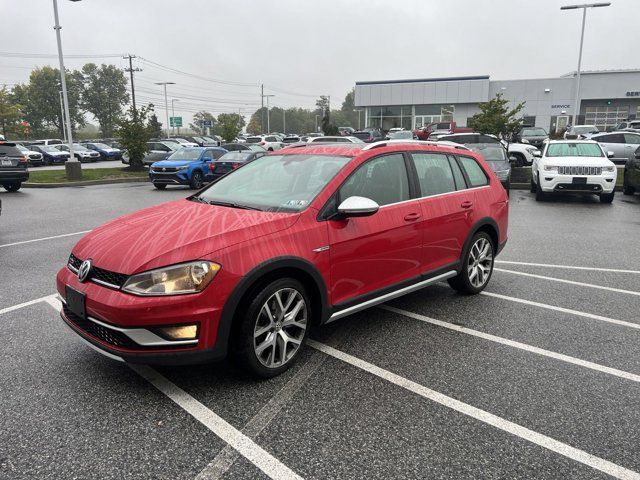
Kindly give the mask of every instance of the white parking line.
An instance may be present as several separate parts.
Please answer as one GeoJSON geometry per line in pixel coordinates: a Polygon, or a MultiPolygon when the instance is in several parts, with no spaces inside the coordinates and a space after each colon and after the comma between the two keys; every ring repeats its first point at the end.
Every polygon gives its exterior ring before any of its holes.
{"type": "Polygon", "coordinates": [[[64,234],[53,236],[40,238],[29,240],[11,243],[0,245],[0,248],[8,247],[18,245],[36,242],[47,240],[60,238],[84,234],[90,232],[91,230],[76,232],[72,233],[64,234]]]}
{"type": "Polygon", "coordinates": [[[45,301],[51,298],[56,298],[58,294],[53,294],[48,296],[42,297],[22,303],[1,309],[0,310],[0,314],[8,313],[9,312],[45,301]]]}
{"type": "Polygon", "coordinates": [[[608,272],[617,273],[640,274],[640,270],[632,270],[616,269],[595,267],[575,266],[564,265],[522,262],[514,261],[496,260],[495,263],[498,264],[505,264],[514,265],[531,266],[552,268],[565,269],[608,272]]]}
{"type": "Polygon", "coordinates": [[[525,440],[619,479],[626,480],[640,480],[640,473],[634,471],[593,455],[547,436],[445,395],[358,358],[324,344],[309,339],[308,345],[326,354],[380,378],[420,396],[525,440]]]}
{"type": "MultiPolygon", "coordinates": [[[[201,423],[221,439],[272,479],[276,480],[303,480],[295,472],[263,449],[247,436],[235,428],[211,410],[149,366],[129,364],[127,365],[132,369],[189,414],[201,423]]],[[[61,304],[56,295],[52,295],[33,302],[44,301],[57,310],[61,309],[61,304]]],[[[15,306],[19,308],[26,305],[15,306]]]]}
{"type": "Polygon", "coordinates": [[[486,333],[476,330],[435,319],[419,314],[400,309],[387,305],[383,305],[378,308],[402,315],[416,320],[452,330],[518,349],[575,365],[640,383],[640,375],[635,374],[602,365],[537,347],[486,333]]]}
{"type": "Polygon", "coordinates": [[[574,315],[623,326],[636,329],[640,329],[640,324],[632,323],[603,316],[580,311],[556,306],[532,301],[515,297],[508,296],[491,292],[484,291],[480,294],[509,301],[546,309],[574,315]]]}
{"type": "Polygon", "coordinates": [[[592,288],[627,294],[636,296],[640,296],[640,292],[620,289],[593,284],[586,283],[551,277],[515,271],[506,269],[498,268],[494,268],[494,271],[497,271],[506,273],[510,273],[523,276],[553,281],[563,283],[592,288]]]}

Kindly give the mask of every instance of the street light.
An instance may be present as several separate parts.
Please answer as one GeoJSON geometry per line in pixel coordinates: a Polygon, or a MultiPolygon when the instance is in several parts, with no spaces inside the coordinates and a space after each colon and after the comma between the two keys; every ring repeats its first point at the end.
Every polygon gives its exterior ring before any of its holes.
{"type": "MultiPolygon", "coordinates": [[[[172,117],[174,117],[174,128],[173,132],[175,136],[175,109],[174,102],[179,101],[179,99],[177,99],[173,98],[171,103],[172,107],[172,117]]],[[[178,128],[178,136],[179,134],[179,126],[178,128]]]]}
{"type": "Polygon", "coordinates": [[[586,17],[587,8],[607,7],[611,5],[610,1],[603,3],[597,3],[574,5],[563,6],[559,9],[564,10],[583,9],[582,23],[579,53],[577,70],[576,75],[575,97],[574,110],[572,124],[574,126],[576,125],[576,121],[579,111],[580,82],[581,70],[581,64],[586,17]]]}
{"type": "Polygon", "coordinates": [[[63,93],[61,89],[59,92],[59,96],[61,112],[61,124],[63,132],[63,139],[65,143],[67,142],[67,138],[65,126],[66,122],[65,117],[64,110],[63,93]]]}
{"type": "Polygon", "coordinates": [[[156,85],[163,85],[164,87],[165,106],[166,120],[166,135],[168,139],[169,137],[169,112],[168,108],[167,91],[167,85],[172,85],[176,83],[174,82],[155,82],[156,85]]]}
{"type": "Polygon", "coordinates": [[[357,112],[358,112],[358,130],[361,130],[360,113],[364,110],[360,109],[353,110],[357,112]]]}
{"type": "Polygon", "coordinates": [[[266,131],[267,134],[270,133],[270,125],[269,106],[269,98],[276,96],[273,94],[266,94],[262,96],[265,97],[266,97],[267,103],[267,133],[266,131]]]}
{"type": "Polygon", "coordinates": [[[318,118],[321,116],[317,114],[315,116],[315,133],[319,132],[318,131],[318,118]]]}
{"type": "MultiPolygon", "coordinates": [[[[66,124],[67,138],[70,157],[65,164],[65,171],[67,179],[72,180],[79,180],[82,176],[81,163],[75,157],[73,148],[73,144],[71,120],[69,112],[69,106],[66,82],[66,75],[63,58],[60,29],[62,28],[59,23],[57,0],[53,0],[54,18],[55,22],[54,29],[56,33],[60,72],[64,111],[63,120],[66,124]]],[[[76,2],[81,0],[70,0],[76,2]]]]}

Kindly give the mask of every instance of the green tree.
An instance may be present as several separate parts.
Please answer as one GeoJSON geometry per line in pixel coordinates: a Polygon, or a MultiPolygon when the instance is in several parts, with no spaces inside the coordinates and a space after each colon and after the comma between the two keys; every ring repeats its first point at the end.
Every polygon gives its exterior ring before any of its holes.
{"type": "Polygon", "coordinates": [[[239,114],[231,113],[223,113],[218,115],[217,120],[217,133],[227,142],[233,142],[242,129],[245,124],[244,119],[239,114]]]}
{"type": "Polygon", "coordinates": [[[337,127],[330,121],[330,113],[328,109],[322,119],[322,130],[325,136],[332,136],[339,135],[339,131],[337,127]]]}
{"type": "Polygon", "coordinates": [[[134,112],[133,107],[131,107],[124,116],[119,119],[116,130],[116,133],[120,139],[120,144],[125,151],[126,149],[130,162],[128,167],[132,170],[143,170],[143,165],[142,161],[147,151],[146,142],[150,141],[152,130],[147,123],[147,117],[151,107],[143,107],[134,112]]]}
{"type": "Polygon", "coordinates": [[[152,113],[149,118],[148,127],[150,134],[152,138],[160,138],[164,135],[162,127],[163,124],[159,121],[156,114],[152,113]]]}
{"type": "Polygon", "coordinates": [[[22,130],[18,123],[21,118],[22,114],[20,105],[15,103],[13,96],[4,85],[0,91],[0,132],[6,137],[11,134],[18,136],[18,132],[22,130]]]}
{"type": "Polygon", "coordinates": [[[203,110],[198,112],[193,115],[193,122],[189,126],[190,129],[200,134],[205,134],[206,130],[204,123],[206,121],[210,121],[212,127],[215,127],[216,118],[209,112],[203,110]]]}
{"type": "Polygon", "coordinates": [[[504,139],[510,140],[522,127],[523,119],[515,117],[523,110],[525,103],[523,102],[510,109],[508,100],[504,99],[501,93],[497,93],[496,97],[485,103],[479,105],[481,112],[474,115],[469,122],[469,126],[479,133],[492,134],[504,139]]]}
{"type": "Polygon", "coordinates": [[[127,82],[123,72],[113,65],[103,64],[99,67],[91,62],[83,66],[82,71],[84,78],[82,94],[82,106],[95,117],[99,124],[103,137],[112,137],[115,126],[122,113],[122,108],[129,102],[129,96],[126,89],[127,82]]]}
{"type": "Polygon", "coordinates": [[[355,88],[352,88],[346,95],[341,107],[341,110],[345,112],[350,112],[354,110],[355,108],[355,88]]]}

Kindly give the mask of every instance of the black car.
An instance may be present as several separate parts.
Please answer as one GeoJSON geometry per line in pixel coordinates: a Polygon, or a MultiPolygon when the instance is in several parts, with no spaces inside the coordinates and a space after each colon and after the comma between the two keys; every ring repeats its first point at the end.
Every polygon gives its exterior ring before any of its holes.
{"type": "Polygon", "coordinates": [[[34,145],[36,144],[28,146],[32,150],[38,152],[42,154],[46,165],[59,164],[64,164],[70,157],[70,153],[61,151],[53,145],[34,145]]]}
{"type": "Polygon", "coordinates": [[[1,142],[0,145],[0,183],[8,192],[14,192],[20,189],[22,183],[30,177],[27,169],[28,164],[28,160],[17,147],[15,143],[1,142]]]}
{"type": "Polygon", "coordinates": [[[231,151],[225,154],[217,160],[211,163],[209,167],[211,174],[215,180],[240,167],[243,165],[263,156],[267,153],[266,151],[260,152],[256,152],[249,150],[242,151],[231,151]]]}
{"type": "Polygon", "coordinates": [[[542,150],[544,146],[544,141],[548,139],[549,135],[544,128],[538,127],[524,126],[516,136],[515,141],[521,143],[528,143],[536,147],[540,150],[542,150]],[[527,142],[523,142],[524,139],[527,142]]]}
{"type": "Polygon", "coordinates": [[[627,160],[624,171],[623,192],[624,195],[632,195],[637,192],[640,192],[640,147],[637,147],[634,158],[627,160]]]}

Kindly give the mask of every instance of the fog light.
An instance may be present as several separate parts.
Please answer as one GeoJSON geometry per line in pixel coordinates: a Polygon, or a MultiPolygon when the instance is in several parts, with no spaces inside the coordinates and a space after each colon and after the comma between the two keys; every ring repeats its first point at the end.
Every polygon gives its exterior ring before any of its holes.
{"type": "Polygon", "coordinates": [[[160,334],[170,340],[190,340],[197,339],[198,331],[198,327],[197,323],[192,325],[186,325],[166,327],[162,327],[157,329],[160,334]]]}

